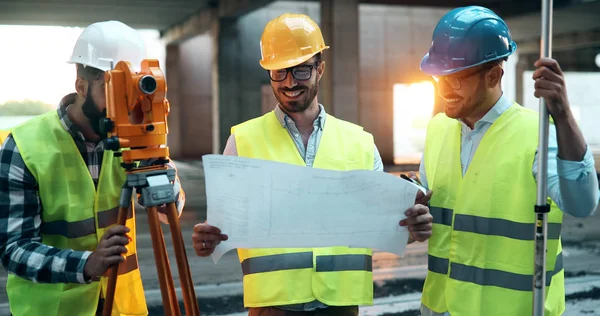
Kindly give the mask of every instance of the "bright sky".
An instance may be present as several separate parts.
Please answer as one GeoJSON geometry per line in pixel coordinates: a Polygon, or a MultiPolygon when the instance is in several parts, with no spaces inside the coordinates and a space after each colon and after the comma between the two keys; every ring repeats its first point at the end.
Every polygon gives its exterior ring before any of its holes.
{"type": "MultiPolygon", "coordinates": [[[[10,100],[17,100],[28,99],[39,100],[51,104],[57,104],[63,96],[74,91],[75,77],[75,66],[66,63],[70,56],[75,42],[83,30],[83,28],[39,26],[24,26],[0,25],[0,37],[4,46],[0,51],[0,57],[2,73],[0,77],[0,103],[10,100]]],[[[165,71],[165,49],[156,30],[138,30],[146,43],[149,58],[155,58],[159,60],[162,70],[165,71]]]]}

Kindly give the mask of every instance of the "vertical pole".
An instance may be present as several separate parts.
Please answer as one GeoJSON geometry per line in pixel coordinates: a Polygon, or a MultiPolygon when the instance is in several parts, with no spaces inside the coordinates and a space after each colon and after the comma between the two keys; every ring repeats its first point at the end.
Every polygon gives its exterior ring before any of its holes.
{"type": "MultiPolygon", "coordinates": [[[[544,316],[546,276],[546,256],[547,234],[547,214],[550,210],[550,206],[547,202],[547,168],[548,144],[549,116],[545,100],[542,98],[539,99],[539,133],[538,156],[537,187],[537,196],[535,210],[536,216],[535,239],[535,246],[533,292],[533,316],[544,316]]],[[[551,57],[552,11],[552,0],[542,0],[541,29],[541,36],[540,55],[542,58],[551,57]]]]}

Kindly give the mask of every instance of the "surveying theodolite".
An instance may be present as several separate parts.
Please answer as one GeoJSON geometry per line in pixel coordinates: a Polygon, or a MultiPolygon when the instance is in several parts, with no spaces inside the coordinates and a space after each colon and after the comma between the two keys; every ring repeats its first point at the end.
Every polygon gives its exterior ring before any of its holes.
{"type": "MultiPolygon", "coordinates": [[[[167,121],[169,105],[166,95],[167,88],[165,79],[157,60],[147,59],[141,62],[141,71],[135,72],[128,61],[121,61],[116,64],[115,68],[105,72],[107,115],[100,123],[100,129],[110,136],[105,140],[106,149],[115,151],[115,155],[122,156],[126,177],[122,190],[118,214],[118,225],[125,225],[129,208],[131,206],[134,187],[141,195],[142,203],[146,209],[165,315],[179,316],[181,313],[171,274],[166,247],[158,216],[158,207],[166,204],[167,216],[171,232],[183,296],[186,315],[200,315],[189,267],[176,206],[176,195],[173,188],[176,170],[167,168],[169,150],[166,144],[166,136],[168,132],[167,121]],[[143,112],[142,122],[131,122],[130,114],[143,112]],[[140,161],[152,161],[148,166],[140,166],[140,161]]],[[[118,271],[118,265],[110,269],[103,312],[103,316],[110,316],[114,300],[118,271]]]]}

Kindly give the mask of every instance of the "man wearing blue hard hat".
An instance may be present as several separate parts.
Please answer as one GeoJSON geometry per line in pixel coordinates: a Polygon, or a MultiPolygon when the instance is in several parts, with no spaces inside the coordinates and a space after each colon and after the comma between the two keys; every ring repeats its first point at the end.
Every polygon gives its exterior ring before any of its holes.
{"type": "MultiPolygon", "coordinates": [[[[421,312],[423,316],[446,315],[531,315],[533,298],[534,244],[538,132],[539,118],[538,113],[525,108],[503,95],[501,84],[504,63],[517,49],[506,23],[489,9],[477,6],[456,8],[444,15],[435,28],[430,49],[421,62],[421,70],[434,77],[438,85],[438,92],[444,101],[445,111],[435,116],[429,123],[424,154],[420,169],[421,183],[434,192],[429,202],[434,224],[428,252],[428,273],[423,290],[421,312]]],[[[578,217],[591,216],[598,204],[598,181],[595,174],[593,157],[577,125],[569,106],[563,73],[557,61],[546,58],[535,61],[535,97],[544,98],[553,121],[550,125],[548,159],[548,187],[551,209],[548,214],[545,315],[561,315],[565,309],[564,274],[560,237],[563,212],[578,217]]]]}

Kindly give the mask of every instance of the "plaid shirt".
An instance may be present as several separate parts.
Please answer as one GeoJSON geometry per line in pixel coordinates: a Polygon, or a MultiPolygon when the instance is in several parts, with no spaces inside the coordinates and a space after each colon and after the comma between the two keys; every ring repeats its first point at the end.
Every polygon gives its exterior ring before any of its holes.
{"type": "MultiPolygon", "coordinates": [[[[41,216],[43,208],[39,195],[36,179],[27,168],[20,154],[13,138],[9,136],[5,141],[0,150],[0,258],[3,266],[8,272],[29,280],[40,283],[86,283],[91,281],[84,279],[84,267],[88,257],[93,252],[87,251],[77,251],[69,249],[58,249],[44,244],[40,235],[41,216]]],[[[75,94],[64,97],[59,106],[58,113],[63,127],[71,134],[83,158],[96,185],[100,172],[104,150],[104,142],[95,143],[86,141],[83,135],[67,115],[67,107],[75,100],[75,94]]],[[[177,208],[180,214],[186,199],[177,177],[175,181],[174,189],[177,193],[177,208]]],[[[161,221],[166,222],[165,214],[159,214],[161,221]]],[[[176,168],[171,160],[168,166],[176,168]]]]}

